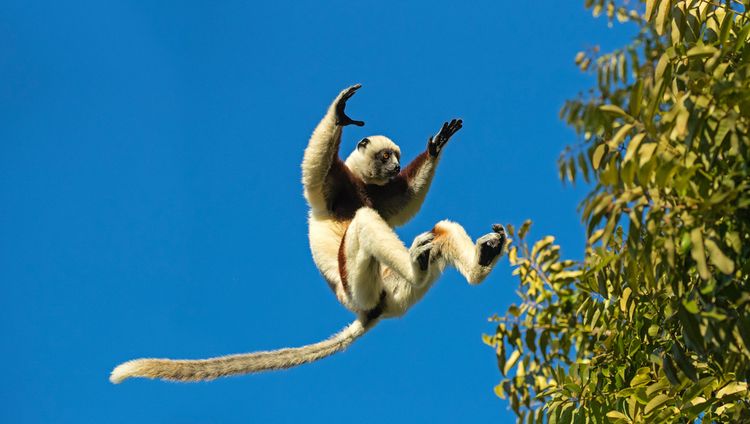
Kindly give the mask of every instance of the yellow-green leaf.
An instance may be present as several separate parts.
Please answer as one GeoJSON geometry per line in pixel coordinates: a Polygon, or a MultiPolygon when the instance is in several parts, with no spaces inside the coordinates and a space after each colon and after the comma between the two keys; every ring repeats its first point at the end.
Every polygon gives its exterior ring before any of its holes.
{"type": "Polygon", "coordinates": [[[721,251],[717,244],[710,238],[705,240],[705,246],[708,251],[711,263],[715,265],[722,273],[729,275],[733,273],[735,266],[734,262],[721,251]]]}
{"type": "Polygon", "coordinates": [[[730,395],[747,391],[747,382],[732,382],[721,389],[716,393],[716,397],[719,398],[730,395]]]}
{"type": "Polygon", "coordinates": [[[623,162],[626,162],[632,159],[636,153],[640,145],[646,134],[644,133],[639,133],[631,138],[630,142],[629,142],[623,162]]]}
{"type": "Polygon", "coordinates": [[[504,369],[504,374],[508,374],[509,371],[513,368],[520,357],[522,353],[518,350],[514,350],[506,362],[504,369]]]}
{"type": "Polygon", "coordinates": [[[608,146],[612,149],[616,149],[619,145],[624,139],[629,131],[633,128],[633,124],[625,124],[619,129],[612,139],[608,142],[608,146]]]}
{"type": "Polygon", "coordinates": [[[717,52],[717,50],[714,46],[708,45],[701,46],[696,46],[692,48],[687,51],[687,57],[703,57],[710,56],[717,52]]]}
{"type": "Polygon", "coordinates": [[[694,228],[690,233],[691,243],[692,241],[691,256],[696,262],[696,266],[700,276],[705,280],[708,280],[711,276],[707,265],[702,234],[700,228],[694,228]]]}
{"type": "Polygon", "coordinates": [[[654,25],[655,25],[655,29],[658,35],[663,35],[665,30],[665,24],[667,21],[669,9],[672,1],[666,0],[662,0],[660,3],[658,8],[654,25]]]}
{"type": "Polygon", "coordinates": [[[594,150],[592,157],[592,165],[594,169],[598,169],[601,163],[603,158],[607,151],[607,146],[604,144],[599,144],[594,150]]]}
{"type": "Polygon", "coordinates": [[[653,15],[654,9],[655,11],[655,6],[657,6],[659,2],[658,0],[646,0],[646,4],[645,19],[649,21],[650,21],[653,15]]]}
{"type": "Polygon", "coordinates": [[[624,420],[627,422],[631,422],[631,421],[626,415],[621,412],[617,411],[610,411],[605,415],[609,418],[615,420],[619,419],[624,420]]]}
{"type": "Polygon", "coordinates": [[[623,109],[616,105],[610,104],[600,105],[599,109],[604,112],[621,116],[625,117],[629,117],[629,116],[623,109]]]}
{"type": "Polygon", "coordinates": [[[644,413],[647,414],[664,405],[668,401],[670,400],[670,397],[664,394],[659,394],[649,401],[645,407],[644,413]]]}
{"type": "Polygon", "coordinates": [[[623,291],[622,295],[620,298],[620,308],[624,313],[627,312],[627,306],[628,300],[632,292],[632,290],[630,287],[626,287],[623,291]]]}

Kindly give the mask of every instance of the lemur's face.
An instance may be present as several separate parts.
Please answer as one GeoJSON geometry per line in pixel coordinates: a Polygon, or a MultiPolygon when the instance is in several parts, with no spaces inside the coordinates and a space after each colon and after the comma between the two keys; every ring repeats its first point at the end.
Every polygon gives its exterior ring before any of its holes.
{"type": "Polygon", "coordinates": [[[359,157],[354,161],[347,160],[347,163],[354,172],[368,184],[384,185],[399,174],[400,170],[400,148],[388,138],[381,136],[371,136],[360,141],[354,154],[359,157]]]}

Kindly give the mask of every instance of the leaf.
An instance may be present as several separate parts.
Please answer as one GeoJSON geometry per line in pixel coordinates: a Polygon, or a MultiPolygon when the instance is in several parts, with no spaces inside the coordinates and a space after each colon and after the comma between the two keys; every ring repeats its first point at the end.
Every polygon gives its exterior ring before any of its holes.
{"type": "Polygon", "coordinates": [[[654,23],[656,32],[660,36],[664,34],[666,25],[665,24],[668,20],[669,11],[671,0],[664,0],[660,2],[657,12],[656,18],[654,23]]]}
{"type": "Polygon", "coordinates": [[[624,313],[627,312],[627,303],[630,296],[632,292],[632,290],[630,287],[626,287],[623,291],[623,292],[620,298],[620,308],[624,313]]]}
{"type": "Polygon", "coordinates": [[[530,219],[526,219],[521,226],[518,231],[518,238],[523,239],[530,228],[532,222],[530,219]]]}
{"type": "Polygon", "coordinates": [[[654,10],[655,10],[659,3],[659,0],[646,0],[646,8],[644,17],[647,21],[651,21],[653,14],[654,10]]]}
{"type": "Polygon", "coordinates": [[[647,403],[643,412],[647,415],[654,411],[656,409],[661,407],[671,399],[668,395],[663,394],[659,394],[652,399],[647,403]]]}
{"type": "Polygon", "coordinates": [[[657,63],[655,70],[655,77],[654,75],[655,80],[661,80],[663,77],[667,68],[670,63],[669,55],[665,53],[662,55],[657,63]]]}
{"type": "Polygon", "coordinates": [[[721,398],[730,395],[747,391],[747,382],[732,382],[727,385],[721,389],[716,393],[716,398],[721,398]]]}
{"type": "Polygon", "coordinates": [[[646,390],[646,394],[649,398],[653,394],[661,390],[662,390],[666,389],[670,387],[670,383],[668,379],[663,377],[659,380],[659,381],[649,386],[646,390]]]}
{"type": "Polygon", "coordinates": [[[509,371],[513,368],[520,357],[522,353],[518,350],[514,350],[506,362],[503,372],[507,375],[509,371]]]}
{"type": "Polygon", "coordinates": [[[630,115],[636,117],[639,115],[641,106],[643,91],[643,80],[639,78],[636,82],[630,89],[630,97],[628,106],[630,115]]]}
{"type": "Polygon", "coordinates": [[[701,46],[696,46],[687,51],[687,57],[704,57],[711,56],[718,51],[714,46],[708,45],[701,46]]]}
{"type": "Polygon", "coordinates": [[[677,370],[676,370],[672,361],[669,355],[665,354],[662,363],[662,368],[665,374],[672,385],[677,385],[681,382],[677,375],[677,370]]]}
{"type": "Polygon", "coordinates": [[[735,266],[734,262],[723,253],[718,246],[715,241],[709,238],[705,240],[705,246],[708,251],[711,263],[715,265],[723,274],[731,275],[734,271],[735,266]]]}
{"type": "Polygon", "coordinates": [[[678,367],[684,372],[687,377],[693,381],[697,381],[697,371],[693,365],[691,360],[687,356],[679,345],[676,342],[672,347],[671,352],[673,357],[677,363],[678,367]]]}
{"type": "Polygon", "coordinates": [[[630,117],[623,109],[616,105],[610,104],[600,105],[599,109],[604,112],[607,113],[619,116],[626,117],[630,117]]]}
{"type": "Polygon", "coordinates": [[[630,142],[629,142],[623,162],[626,162],[632,160],[646,134],[644,133],[639,133],[631,138],[630,142]]]}
{"type": "Polygon", "coordinates": [[[619,419],[624,420],[629,423],[631,421],[626,415],[621,412],[617,411],[610,411],[608,412],[607,412],[606,416],[611,419],[619,419]]]}
{"type": "Polygon", "coordinates": [[[711,276],[707,266],[702,234],[702,233],[700,228],[695,228],[690,232],[691,244],[692,242],[691,253],[691,257],[695,260],[697,269],[702,279],[708,280],[711,276]]]}
{"type": "Polygon", "coordinates": [[[619,129],[612,139],[608,142],[608,146],[612,149],[616,149],[624,139],[629,131],[633,128],[633,124],[625,124],[619,129]]]}
{"type": "Polygon", "coordinates": [[[607,148],[606,144],[599,144],[594,150],[592,157],[592,167],[595,169],[599,169],[602,159],[607,152],[607,148]]]}
{"type": "Polygon", "coordinates": [[[720,33],[718,43],[720,45],[724,45],[728,38],[733,21],[733,13],[730,12],[725,14],[721,24],[720,33]]]}

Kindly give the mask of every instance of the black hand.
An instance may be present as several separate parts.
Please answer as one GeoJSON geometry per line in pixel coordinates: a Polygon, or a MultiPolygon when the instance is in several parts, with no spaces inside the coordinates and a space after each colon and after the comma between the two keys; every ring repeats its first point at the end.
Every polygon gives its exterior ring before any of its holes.
{"type": "Polygon", "coordinates": [[[342,126],[353,125],[360,126],[364,126],[364,121],[356,121],[347,116],[345,112],[346,103],[348,99],[352,97],[359,88],[361,88],[361,84],[357,84],[348,88],[342,92],[338,101],[335,108],[336,114],[336,124],[342,126]]]}
{"type": "Polygon", "coordinates": [[[449,122],[445,122],[436,136],[430,138],[428,142],[428,151],[431,157],[437,157],[445,145],[456,132],[462,128],[462,119],[454,119],[449,122]]]}

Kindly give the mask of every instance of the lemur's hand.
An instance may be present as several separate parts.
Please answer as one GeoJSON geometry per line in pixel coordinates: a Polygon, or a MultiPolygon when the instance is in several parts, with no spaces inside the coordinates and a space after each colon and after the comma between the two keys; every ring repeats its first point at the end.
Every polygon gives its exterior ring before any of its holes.
{"type": "Polygon", "coordinates": [[[428,151],[431,157],[437,157],[450,139],[456,132],[462,128],[462,119],[454,119],[449,122],[445,122],[439,132],[434,137],[430,137],[428,144],[428,151]]]}
{"type": "Polygon", "coordinates": [[[342,91],[337,98],[335,102],[336,125],[345,126],[349,125],[364,126],[364,121],[357,121],[353,120],[345,114],[346,103],[355,93],[361,86],[361,84],[356,84],[342,91]]]}

